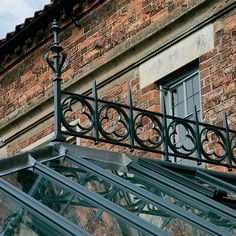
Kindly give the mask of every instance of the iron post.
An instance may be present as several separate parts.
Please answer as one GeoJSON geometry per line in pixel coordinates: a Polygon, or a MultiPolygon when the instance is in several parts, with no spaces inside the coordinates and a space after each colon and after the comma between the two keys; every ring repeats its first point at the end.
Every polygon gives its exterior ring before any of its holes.
{"type": "Polygon", "coordinates": [[[45,58],[47,62],[52,70],[54,74],[54,81],[53,79],[54,85],[54,135],[51,141],[58,142],[62,142],[66,140],[64,136],[62,135],[61,126],[62,113],[61,96],[61,81],[62,67],[64,63],[67,56],[65,52],[63,52],[63,48],[59,45],[59,33],[60,29],[56,20],[54,18],[51,29],[53,33],[54,39],[53,45],[50,48],[53,54],[53,60],[52,62],[49,58],[49,53],[45,53],[45,58]]]}

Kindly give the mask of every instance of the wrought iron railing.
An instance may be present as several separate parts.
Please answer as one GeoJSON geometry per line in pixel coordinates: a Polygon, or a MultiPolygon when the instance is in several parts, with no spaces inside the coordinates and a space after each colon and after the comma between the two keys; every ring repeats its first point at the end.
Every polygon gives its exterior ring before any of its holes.
{"type": "Polygon", "coordinates": [[[93,140],[95,143],[102,142],[128,147],[132,150],[136,149],[158,153],[163,156],[166,161],[179,158],[193,160],[200,164],[204,162],[216,165],[226,166],[230,170],[236,167],[236,131],[229,129],[226,113],[223,118],[223,127],[219,127],[199,122],[197,114],[196,107],[193,115],[194,119],[190,120],[180,118],[167,115],[164,102],[164,113],[153,112],[134,107],[132,101],[131,91],[129,91],[127,105],[104,100],[98,98],[96,83],[94,82],[92,93],[92,97],[81,95],[66,91],[61,91],[61,70],[66,57],[63,51],[61,61],[59,56],[63,50],[59,43],[58,36],[59,28],[55,20],[52,27],[54,35],[54,43],[51,49],[55,59],[51,62],[47,53],[46,58],[47,62],[54,72],[55,94],[55,132],[54,141],[65,141],[64,135],[69,135],[93,140]],[[63,123],[65,130],[60,127],[63,123]],[[65,97],[62,102],[62,96],[65,97]]]}

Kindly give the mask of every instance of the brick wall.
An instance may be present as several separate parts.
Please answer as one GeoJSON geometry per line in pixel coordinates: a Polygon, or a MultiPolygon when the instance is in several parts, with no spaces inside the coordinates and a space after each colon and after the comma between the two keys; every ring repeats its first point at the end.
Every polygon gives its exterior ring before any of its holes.
{"type": "MultiPolygon", "coordinates": [[[[104,66],[112,57],[116,57],[121,54],[119,46],[132,39],[145,29],[152,28],[157,25],[164,25],[176,18],[203,1],[197,0],[193,1],[165,0],[160,1],[142,0],[125,0],[115,1],[107,0],[98,4],[92,9],[85,11],[81,19],[76,20],[77,27],[68,20],[59,23],[64,27],[61,36],[62,44],[68,56],[63,72],[63,86],[71,86],[76,81],[83,91],[90,87],[92,78],[87,79],[79,78],[81,74],[90,73],[97,66],[104,66]]],[[[14,128],[17,133],[17,119],[26,116],[28,112],[32,113],[32,109],[45,102],[52,96],[52,74],[43,57],[51,45],[52,41],[47,31],[42,42],[31,47],[27,52],[22,51],[16,60],[12,59],[3,63],[3,69],[0,73],[0,96],[4,99],[0,99],[0,125],[2,129],[7,123],[10,129],[12,123],[16,122],[14,128]]],[[[199,57],[200,72],[202,91],[203,122],[222,125],[222,112],[226,111],[229,116],[229,121],[232,128],[236,126],[235,115],[235,73],[235,26],[235,9],[214,20],[215,40],[215,49],[199,57]]],[[[127,103],[128,88],[131,88],[135,106],[153,111],[160,111],[160,98],[159,89],[154,83],[140,90],[139,71],[137,65],[135,68],[118,77],[98,90],[99,97],[116,102],[127,103]]],[[[5,146],[8,154],[16,153],[52,132],[53,128],[52,119],[39,130],[29,131],[13,140],[5,146]]],[[[106,149],[123,151],[123,148],[100,143],[97,147],[106,149]]],[[[140,135],[144,137],[151,134],[147,123],[140,135]]],[[[159,155],[135,151],[136,155],[145,155],[155,158],[159,155]]],[[[93,142],[81,140],[81,145],[92,146],[93,142]]],[[[129,49],[130,45],[124,46],[123,51],[129,49]]],[[[111,65],[115,68],[119,63],[111,65]]],[[[74,119],[79,115],[74,114],[74,119]]]]}
{"type": "Polygon", "coordinates": [[[236,107],[235,105],[236,101],[236,79],[235,81],[236,69],[235,63],[236,57],[236,12],[235,10],[214,22],[215,40],[215,48],[211,51],[209,53],[205,54],[200,57],[200,71],[202,91],[202,98],[203,120],[204,122],[222,126],[222,118],[223,112],[226,112],[228,116],[230,125],[232,129],[236,129],[236,115],[235,117],[236,107]]]}
{"type": "MultiPolygon", "coordinates": [[[[202,116],[203,122],[217,125],[223,127],[223,113],[227,114],[229,124],[230,128],[235,130],[236,126],[236,108],[235,104],[236,100],[236,82],[235,78],[236,72],[236,68],[235,64],[236,58],[236,11],[234,10],[214,22],[215,40],[215,48],[208,53],[201,56],[199,60],[200,64],[200,72],[202,91],[202,116]]],[[[222,154],[223,150],[214,140],[209,145],[217,151],[218,151],[218,154],[222,154]]],[[[222,171],[227,171],[227,168],[221,167],[217,167],[209,164],[207,168],[222,171]]]]}
{"type": "MultiPolygon", "coordinates": [[[[105,3],[97,6],[93,13],[87,14],[78,21],[79,29],[72,24],[66,25],[61,34],[62,44],[68,54],[67,66],[64,71],[64,82],[73,78],[74,75],[82,72],[87,67],[89,67],[99,59],[101,63],[107,60],[109,56],[107,52],[114,48],[143,29],[150,25],[166,19],[171,14],[176,15],[180,12],[186,10],[190,1],[159,1],[135,0],[125,1],[105,1],[105,3]]],[[[47,39],[47,33],[45,33],[44,40],[47,40],[43,45],[39,44],[34,48],[30,48],[34,51],[25,50],[21,49],[21,59],[18,55],[19,61],[14,61],[14,54],[10,62],[4,64],[5,66],[0,74],[1,87],[0,94],[4,99],[0,101],[0,119],[16,117],[20,114],[28,107],[33,107],[41,99],[51,93],[52,83],[52,75],[43,57],[51,45],[51,39],[47,39]]]]}

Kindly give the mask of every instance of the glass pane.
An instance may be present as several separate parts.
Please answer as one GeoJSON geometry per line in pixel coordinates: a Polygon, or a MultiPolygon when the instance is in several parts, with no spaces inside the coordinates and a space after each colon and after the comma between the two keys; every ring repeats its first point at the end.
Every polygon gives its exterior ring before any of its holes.
{"type": "MultiPolygon", "coordinates": [[[[211,210],[205,205],[186,198],[183,194],[174,191],[163,183],[155,183],[141,174],[142,173],[138,174],[132,170],[131,166],[128,173],[114,171],[113,173],[130,182],[149,191],[162,198],[169,203],[175,204],[189,212],[202,218],[228,231],[232,230],[235,225],[235,221],[230,220],[220,214],[215,212],[211,210]]],[[[182,220],[175,218],[171,217],[172,223],[178,221],[182,221],[182,228],[188,227],[185,229],[190,229],[190,226],[185,224],[182,220]]],[[[206,235],[204,231],[204,234],[198,234],[201,235],[206,235]]],[[[191,226],[191,230],[195,230],[192,228],[191,226]]],[[[191,235],[190,233],[185,235],[191,235]]]]}
{"type": "Polygon", "coordinates": [[[200,83],[198,74],[196,74],[193,78],[193,92],[194,94],[199,93],[200,89],[199,87],[200,83]]]}
{"type": "Polygon", "coordinates": [[[185,236],[183,235],[189,236],[187,235],[192,235],[192,232],[194,228],[191,227],[191,225],[187,224],[181,220],[179,219],[173,218],[165,227],[165,229],[169,234],[174,235],[181,235],[185,236]]]}
{"type": "MultiPolygon", "coordinates": [[[[97,207],[92,203],[79,196],[74,194],[52,181],[43,177],[36,173],[29,170],[23,170],[19,171],[17,175],[11,175],[7,177],[8,181],[9,181],[14,185],[26,192],[31,194],[31,196],[72,222],[79,225],[86,231],[93,235],[107,235],[107,232],[115,232],[111,235],[119,236],[123,236],[123,230],[120,224],[121,220],[118,220],[115,216],[111,215],[97,207]]],[[[81,177],[81,180],[84,185],[89,186],[89,189],[96,189],[92,178],[90,183],[86,178],[86,172],[79,173],[76,169],[65,166],[65,168],[59,167],[58,171],[63,173],[72,180],[76,180],[81,177]]],[[[139,236],[143,235],[143,234],[130,225],[126,225],[133,233],[131,236],[139,236]]],[[[123,221],[123,226],[125,224],[123,221]]]]}
{"type": "Polygon", "coordinates": [[[193,97],[191,97],[187,99],[187,116],[191,115],[192,113],[193,115],[194,105],[193,97]]]}
{"type": "Polygon", "coordinates": [[[194,109],[194,105],[196,105],[199,112],[201,110],[200,95],[199,86],[200,84],[199,77],[198,73],[194,72],[191,76],[186,77],[182,77],[182,80],[178,81],[176,85],[173,83],[174,84],[169,87],[169,90],[171,95],[167,98],[172,100],[167,104],[171,104],[170,112],[171,112],[173,116],[190,119],[192,119],[192,117],[194,109]]]}
{"type": "Polygon", "coordinates": [[[184,92],[183,83],[182,83],[177,87],[177,91],[178,103],[180,103],[184,101],[184,92]]]}
{"type": "Polygon", "coordinates": [[[50,226],[31,214],[23,208],[17,203],[13,200],[1,193],[0,194],[0,234],[7,236],[7,235],[11,236],[15,235],[34,236],[48,236],[46,235],[55,236],[53,235],[58,236],[62,235],[62,234],[54,229],[50,226]]]}
{"type": "Polygon", "coordinates": [[[174,108],[174,116],[181,117],[179,118],[184,118],[185,116],[185,112],[184,103],[183,102],[179,104],[174,108]]]}
{"type": "Polygon", "coordinates": [[[188,79],[186,82],[186,92],[187,98],[191,97],[193,94],[193,90],[192,79],[188,79]]]}
{"type": "MultiPolygon", "coordinates": [[[[180,220],[172,215],[171,213],[167,213],[166,211],[161,209],[157,206],[151,204],[142,199],[135,195],[125,190],[119,188],[110,183],[104,179],[99,177],[92,173],[87,171],[82,167],[75,163],[70,161],[68,158],[64,160],[59,162],[51,162],[51,168],[57,171],[66,176],[71,176],[71,171],[73,171],[75,178],[72,180],[81,184],[90,190],[95,192],[101,195],[105,198],[121,206],[142,218],[147,221],[164,230],[168,229],[167,225],[173,220],[180,220]],[[71,169],[67,168],[70,167],[71,169]]],[[[150,185],[148,184],[146,185],[142,185],[142,187],[148,190],[150,185]]],[[[185,222],[186,227],[193,228],[191,225],[185,222]]],[[[169,203],[171,200],[178,201],[168,196],[166,197],[169,198],[169,203]]],[[[131,183],[137,184],[137,186],[142,183],[138,183],[134,180],[135,181],[131,183]]],[[[119,175],[117,171],[112,173],[119,175]]],[[[97,211],[95,215],[100,215],[97,211]]]]}

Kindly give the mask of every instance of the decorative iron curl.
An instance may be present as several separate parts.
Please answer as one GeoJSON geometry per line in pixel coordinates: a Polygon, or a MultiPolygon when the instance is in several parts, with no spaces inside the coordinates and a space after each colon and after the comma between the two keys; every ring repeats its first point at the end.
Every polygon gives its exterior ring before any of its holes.
{"type": "Polygon", "coordinates": [[[129,126],[129,118],[125,111],[120,107],[113,104],[106,104],[99,109],[99,120],[100,118],[99,125],[99,130],[101,134],[105,139],[117,142],[120,142],[124,140],[128,137],[130,133],[129,126]],[[109,111],[112,111],[112,113],[116,113],[116,122],[112,121],[109,116],[109,111]],[[106,130],[103,126],[104,121],[113,128],[110,131],[106,130]],[[122,132],[124,133],[119,133],[119,129],[117,129],[117,125],[118,126],[121,125],[122,127],[122,132]]]}
{"type": "Polygon", "coordinates": [[[200,134],[201,139],[201,143],[202,153],[206,159],[211,161],[218,162],[222,162],[226,159],[227,155],[226,146],[226,140],[224,136],[220,131],[213,127],[206,127],[204,128],[203,128],[200,134]],[[210,141],[209,138],[210,133],[211,135],[213,134],[215,135],[215,139],[213,141],[219,145],[219,147],[221,147],[223,151],[223,155],[222,153],[221,155],[216,152],[216,150],[212,150],[209,152],[206,151],[204,147],[204,143],[210,141]],[[212,156],[214,156],[217,158],[212,158],[212,156]],[[222,142],[220,141],[221,139],[222,141],[222,142]]]}
{"type": "MultiPolygon", "coordinates": [[[[60,76],[61,75],[61,71],[67,57],[67,55],[63,50],[61,53],[61,61],[60,59],[58,67],[57,69],[54,65],[54,62],[53,61],[49,59],[49,53],[46,53],[45,56],[44,55],[46,61],[52,70],[54,74],[55,73],[56,73],[58,77],[58,72],[60,76]]],[[[53,47],[55,47],[54,45],[53,47]]],[[[52,47],[51,48],[52,50],[52,47]]],[[[60,53],[60,50],[59,51],[60,53]]]]}
{"type": "Polygon", "coordinates": [[[196,149],[197,146],[196,135],[194,130],[190,124],[182,120],[173,120],[168,126],[168,140],[169,146],[172,150],[174,152],[179,154],[190,155],[194,153],[196,149]],[[174,139],[175,139],[176,134],[177,136],[184,140],[185,139],[190,140],[192,145],[188,148],[183,142],[181,145],[177,146],[177,143],[175,143],[171,140],[174,139]],[[185,135],[184,137],[180,137],[180,130],[178,133],[177,129],[179,125],[180,128],[178,129],[181,129],[183,127],[185,131],[185,135]]]}
{"type": "Polygon", "coordinates": [[[145,112],[141,112],[135,116],[134,121],[134,131],[135,129],[134,136],[136,141],[140,146],[153,149],[158,147],[163,143],[164,135],[164,130],[162,125],[158,118],[154,114],[147,112],[143,111],[145,112]],[[150,132],[152,130],[155,132],[156,136],[156,141],[153,141],[149,134],[149,136],[147,138],[143,139],[138,135],[138,130],[144,128],[144,119],[148,119],[146,118],[150,119],[151,124],[151,128],[150,132]]]}
{"type": "Polygon", "coordinates": [[[88,101],[83,98],[79,96],[71,95],[72,96],[68,96],[62,103],[62,107],[65,107],[65,109],[62,114],[62,123],[67,130],[74,133],[75,132],[80,135],[82,135],[86,134],[92,130],[94,125],[94,112],[92,106],[88,101]],[[80,120],[77,120],[77,121],[73,123],[69,123],[66,119],[66,117],[67,113],[72,112],[73,112],[73,108],[72,107],[74,103],[75,103],[78,102],[81,104],[82,108],[81,113],[85,116],[88,123],[86,126],[82,124],[80,120]],[[81,130],[76,130],[76,128],[77,127],[81,130]]]}

